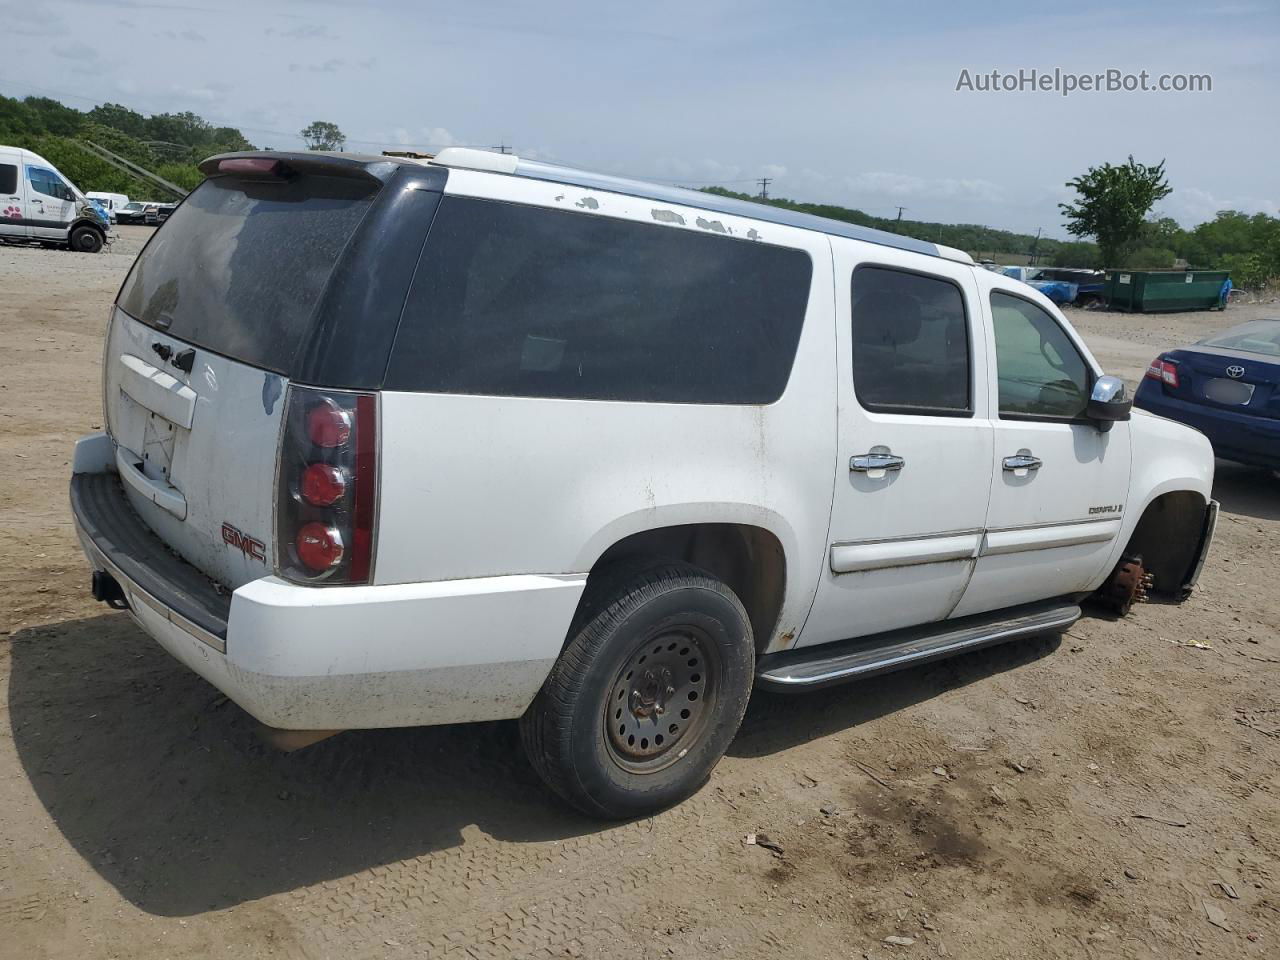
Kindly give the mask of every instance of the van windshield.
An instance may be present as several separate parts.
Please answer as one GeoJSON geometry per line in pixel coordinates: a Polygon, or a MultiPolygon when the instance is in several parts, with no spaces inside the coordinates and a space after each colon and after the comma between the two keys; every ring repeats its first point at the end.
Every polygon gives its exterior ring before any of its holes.
{"type": "Polygon", "coordinates": [[[327,281],[376,192],[376,184],[349,178],[305,176],[283,182],[221,177],[205,181],[178,206],[141,253],[121,291],[118,306],[135,319],[218,354],[288,376],[327,281]]]}

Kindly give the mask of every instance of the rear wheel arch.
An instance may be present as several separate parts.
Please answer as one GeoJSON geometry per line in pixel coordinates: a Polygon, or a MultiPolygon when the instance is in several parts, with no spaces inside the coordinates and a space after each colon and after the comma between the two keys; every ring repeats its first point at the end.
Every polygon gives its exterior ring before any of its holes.
{"type": "Polygon", "coordinates": [[[611,585],[644,569],[667,563],[682,563],[701,569],[726,585],[737,596],[749,615],[757,654],[765,650],[777,629],[786,591],[787,561],[783,544],[771,530],[750,524],[710,522],[664,526],[634,533],[612,544],[592,563],[587,584],[565,643],[591,615],[595,598],[608,594],[611,585]]]}

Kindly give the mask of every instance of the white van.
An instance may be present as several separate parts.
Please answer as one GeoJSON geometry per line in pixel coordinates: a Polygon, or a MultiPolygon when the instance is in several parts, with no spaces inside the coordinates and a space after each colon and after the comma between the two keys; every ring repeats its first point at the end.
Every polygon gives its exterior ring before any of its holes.
{"type": "Polygon", "coordinates": [[[316,152],[227,154],[203,162],[204,181],[154,234],[117,296],[103,354],[105,429],[76,443],[70,503],[98,599],[131,611],[143,630],[293,747],[341,729],[519,719],[530,762],[556,793],[592,816],[631,817],[680,801],[703,783],[734,736],[753,687],[805,691],[1072,625],[1090,594],[1120,614],[1149,591],[1176,603],[1194,586],[1214,531],[1213,454],[1206,437],[1176,422],[1131,412],[1124,382],[1105,374],[1059,309],[1035,289],[977,267],[962,251],[759,204],[454,147],[429,162],[316,152]]]}
{"type": "Polygon", "coordinates": [[[118,212],[130,202],[129,197],[125,194],[93,191],[86,194],[89,199],[95,200],[108,211],[112,222],[118,222],[118,212]]]}
{"type": "Polygon", "coordinates": [[[91,200],[77,188],[48,161],[36,153],[17,147],[0,145],[0,241],[64,245],[81,252],[98,252],[108,240],[110,225],[106,214],[99,211],[91,200]]]}

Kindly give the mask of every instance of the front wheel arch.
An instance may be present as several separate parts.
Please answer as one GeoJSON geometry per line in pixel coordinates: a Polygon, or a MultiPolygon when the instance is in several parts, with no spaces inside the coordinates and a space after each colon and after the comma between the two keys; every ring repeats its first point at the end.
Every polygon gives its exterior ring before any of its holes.
{"type": "Polygon", "coordinates": [[[1141,556],[1145,570],[1153,577],[1152,594],[1171,599],[1182,599],[1186,595],[1184,589],[1198,559],[1205,527],[1205,512],[1208,506],[1207,500],[1198,491],[1178,490],[1162,494],[1148,504],[1137,523],[1122,556],[1141,556]]]}

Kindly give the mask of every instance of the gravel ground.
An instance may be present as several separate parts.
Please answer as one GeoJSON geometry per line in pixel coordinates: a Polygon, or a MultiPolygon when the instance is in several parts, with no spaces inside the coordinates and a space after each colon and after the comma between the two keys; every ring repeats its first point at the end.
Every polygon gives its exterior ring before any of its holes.
{"type": "MultiPolygon", "coordinates": [[[[0,734],[0,955],[7,957],[500,957],[962,957],[1274,957],[1280,954],[1280,650],[1278,572],[1280,483],[1263,473],[1221,463],[1215,492],[1225,511],[1200,591],[1183,607],[1147,604],[1122,621],[1087,616],[1059,641],[1024,642],[794,700],[757,694],[739,737],[707,787],[682,807],[629,825],[606,826],[573,816],[548,795],[522,760],[512,724],[348,733],[289,756],[261,747],[246,715],[168,657],[127,619],[92,602],[65,503],[72,441],[101,424],[99,370],[105,309],[150,228],[127,227],[105,255],[0,247],[0,325],[10,340],[0,359],[0,448],[10,480],[1,485],[0,680],[9,717],[0,734]],[[779,851],[742,841],[766,833],[779,851]]],[[[1158,317],[1071,313],[1107,368],[1135,380],[1157,350],[1252,316],[1280,314],[1272,305],[1158,317]]]]}

